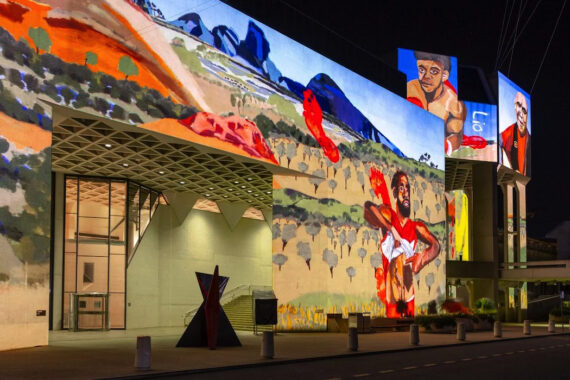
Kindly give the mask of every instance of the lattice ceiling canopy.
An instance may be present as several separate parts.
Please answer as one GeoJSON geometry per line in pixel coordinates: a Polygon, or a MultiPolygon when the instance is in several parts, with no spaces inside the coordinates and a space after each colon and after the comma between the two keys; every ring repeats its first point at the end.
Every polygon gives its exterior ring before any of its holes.
{"type": "Polygon", "coordinates": [[[52,170],[72,174],[130,179],[158,191],[172,190],[180,192],[193,192],[212,201],[245,202],[260,210],[272,207],[272,174],[289,175],[305,175],[301,173],[232,154],[133,126],[52,104],[54,116],[52,150],[52,170]]]}

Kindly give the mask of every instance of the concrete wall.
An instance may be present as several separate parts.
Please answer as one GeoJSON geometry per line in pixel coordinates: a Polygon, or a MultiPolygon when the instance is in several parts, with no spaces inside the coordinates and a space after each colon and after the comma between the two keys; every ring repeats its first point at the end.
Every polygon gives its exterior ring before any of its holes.
{"type": "Polygon", "coordinates": [[[215,265],[219,265],[220,275],[230,277],[226,291],[242,285],[257,285],[272,286],[271,230],[265,221],[242,218],[232,232],[223,215],[199,210],[192,210],[180,225],[171,206],[160,206],[147,229],[127,270],[127,328],[133,328],[182,325],[184,313],[203,302],[196,278],[195,271],[213,273],[215,265]]]}

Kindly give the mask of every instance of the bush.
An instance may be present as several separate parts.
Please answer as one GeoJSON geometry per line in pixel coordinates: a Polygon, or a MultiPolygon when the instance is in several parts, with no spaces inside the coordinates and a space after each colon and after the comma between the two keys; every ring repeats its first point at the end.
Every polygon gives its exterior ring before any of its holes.
{"type": "Polygon", "coordinates": [[[490,298],[482,297],[475,302],[475,307],[478,312],[485,313],[496,313],[496,309],[494,303],[490,298]]]}
{"type": "Polygon", "coordinates": [[[570,317],[570,307],[569,307],[566,305],[565,304],[563,308],[562,309],[562,313],[560,306],[557,306],[550,310],[549,314],[556,317],[562,317],[563,315],[569,317],[570,317]]]}

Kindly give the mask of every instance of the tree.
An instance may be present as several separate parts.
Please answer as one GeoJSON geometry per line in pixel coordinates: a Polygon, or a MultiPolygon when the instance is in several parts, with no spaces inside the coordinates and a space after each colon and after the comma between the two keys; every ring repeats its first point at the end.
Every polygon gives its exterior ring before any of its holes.
{"type": "Polygon", "coordinates": [[[322,259],[324,261],[328,264],[331,275],[331,278],[333,278],[333,269],[337,266],[338,262],[338,257],[333,251],[328,249],[324,249],[322,259]]]}
{"type": "Polygon", "coordinates": [[[129,56],[122,56],[119,61],[118,68],[124,75],[125,73],[125,80],[127,80],[130,75],[138,75],[138,68],[136,65],[129,56]]]}
{"type": "Polygon", "coordinates": [[[310,247],[309,243],[303,242],[298,242],[297,245],[297,251],[298,255],[304,259],[310,271],[310,261],[312,256],[310,247]]]}
{"type": "Polygon", "coordinates": [[[351,249],[353,245],[356,241],[357,239],[357,235],[356,230],[355,230],[351,228],[348,232],[347,236],[348,254],[350,256],[351,249]]]}
{"type": "Polygon", "coordinates": [[[351,282],[352,282],[352,278],[356,275],[356,269],[353,267],[351,266],[346,269],[346,270],[348,277],[349,275],[350,281],[351,282]]]}
{"type": "Polygon", "coordinates": [[[49,52],[52,42],[49,37],[47,31],[40,27],[35,28],[31,26],[28,31],[28,34],[36,46],[36,53],[40,54],[39,53],[39,49],[46,51],[44,52],[49,52]]]}
{"type": "Polygon", "coordinates": [[[339,236],[339,240],[341,252],[341,260],[343,256],[342,253],[342,248],[345,243],[346,245],[346,230],[343,229],[340,233],[339,236]]]}
{"type": "Polygon", "coordinates": [[[343,170],[345,181],[345,191],[347,188],[347,182],[348,180],[351,176],[351,171],[350,166],[348,166],[343,169],[343,170]]]}
{"type": "Polygon", "coordinates": [[[274,254],[272,257],[272,262],[277,265],[278,265],[279,271],[281,270],[281,266],[288,260],[288,257],[284,255],[279,253],[280,254],[274,254]]]}
{"type": "Polygon", "coordinates": [[[334,191],[337,186],[337,182],[333,179],[332,179],[328,181],[328,184],[331,189],[333,194],[334,194],[334,191]]]}
{"type": "Polygon", "coordinates": [[[358,252],[358,256],[361,258],[361,262],[363,263],[363,261],[367,253],[366,249],[361,247],[362,248],[359,248],[357,252],[358,252]]]}
{"type": "Polygon", "coordinates": [[[322,177],[326,177],[325,176],[324,170],[320,169],[318,169],[312,173],[314,177],[309,178],[309,182],[314,185],[315,190],[315,194],[316,194],[318,187],[325,179],[322,177]],[[319,177],[321,178],[316,178],[319,177]]]}
{"type": "Polygon", "coordinates": [[[305,228],[308,234],[312,237],[312,241],[314,242],[315,236],[320,232],[321,228],[321,224],[317,221],[312,221],[314,222],[308,222],[305,224],[305,228]]]}
{"type": "Polygon", "coordinates": [[[86,64],[92,65],[96,65],[98,61],[98,56],[97,54],[90,51],[89,51],[85,53],[85,60],[84,65],[88,65],[86,64]]]}
{"type": "Polygon", "coordinates": [[[287,224],[283,227],[281,239],[282,239],[282,249],[284,252],[286,246],[288,242],[296,236],[296,225],[294,224],[287,224]]]}

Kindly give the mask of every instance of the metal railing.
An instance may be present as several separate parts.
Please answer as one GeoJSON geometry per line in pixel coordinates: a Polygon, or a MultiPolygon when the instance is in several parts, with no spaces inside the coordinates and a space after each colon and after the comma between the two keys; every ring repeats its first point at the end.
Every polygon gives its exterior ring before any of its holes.
{"type": "Polygon", "coordinates": [[[538,269],[557,268],[570,269],[570,260],[549,260],[545,261],[537,261],[519,262],[515,262],[501,263],[500,268],[501,270],[514,269],[538,269]]]}
{"type": "MultiPolygon", "coordinates": [[[[220,299],[220,305],[224,306],[223,305],[227,304],[241,296],[252,295],[253,290],[269,290],[273,288],[271,286],[253,285],[240,285],[236,287],[225,292],[220,299]]],[[[183,314],[184,322],[184,326],[187,326],[191,320],[197,312],[201,305],[202,304],[193,304],[191,309],[183,314]]]]}

